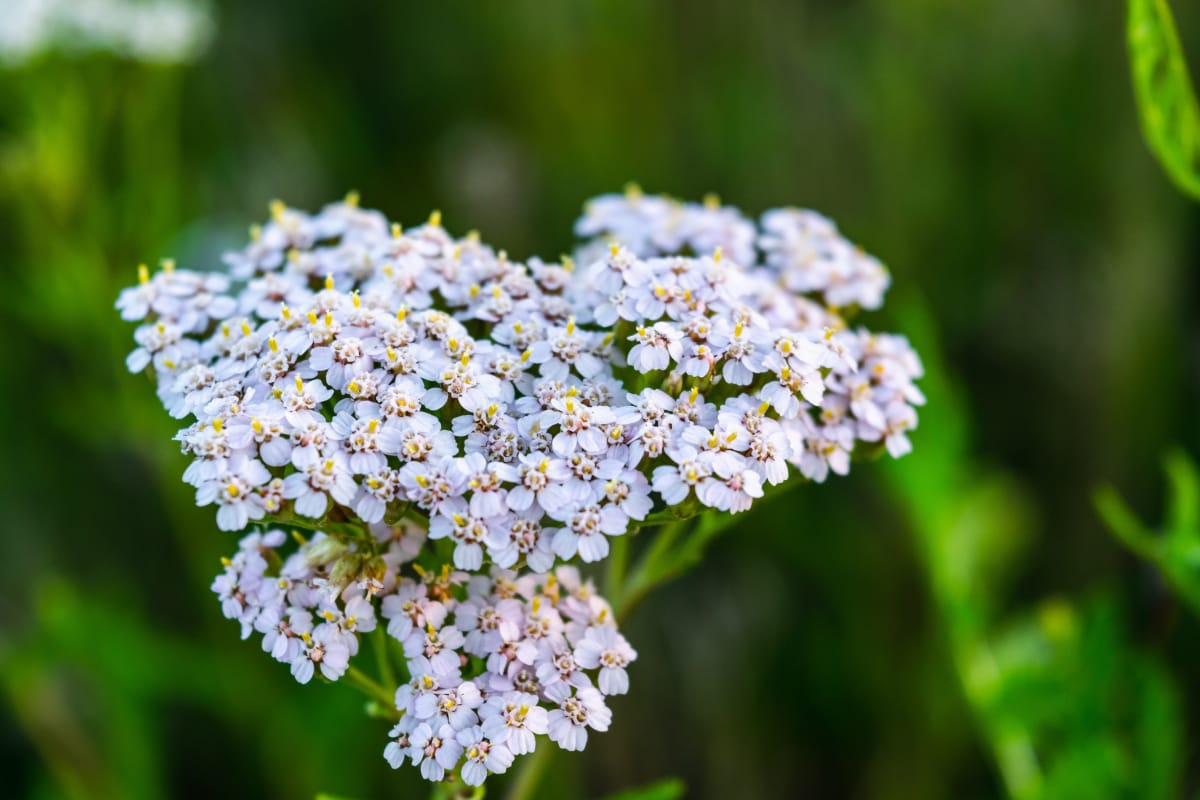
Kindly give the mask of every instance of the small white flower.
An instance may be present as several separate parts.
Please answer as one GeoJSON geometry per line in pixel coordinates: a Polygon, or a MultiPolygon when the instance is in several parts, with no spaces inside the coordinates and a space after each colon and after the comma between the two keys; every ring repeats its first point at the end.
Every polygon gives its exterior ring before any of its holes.
{"type": "Polygon", "coordinates": [[[547,689],[546,695],[559,706],[548,713],[548,735],[564,750],[582,750],[586,746],[588,728],[601,732],[606,731],[611,723],[611,712],[605,704],[603,695],[594,688],[573,689],[569,683],[561,682],[547,689]]]}

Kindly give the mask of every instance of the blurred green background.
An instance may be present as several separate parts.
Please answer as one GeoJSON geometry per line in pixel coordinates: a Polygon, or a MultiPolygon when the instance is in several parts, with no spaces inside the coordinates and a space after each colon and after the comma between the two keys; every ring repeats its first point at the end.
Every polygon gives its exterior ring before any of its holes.
{"type": "MultiPolygon", "coordinates": [[[[910,0],[345,4],[300,1],[201,6],[196,46],[178,59],[65,31],[41,47],[0,28],[0,227],[4,347],[0,368],[2,554],[0,558],[0,755],[7,796],[37,798],[283,797],[423,798],[428,791],[413,769],[392,772],[381,757],[387,725],[363,717],[361,698],[345,686],[300,686],[223,618],[207,585],[236,538],[220,532],[179,479],[185,464],[149,384],[122,369],[132,330],[111,308],[138,263],[175,255],[183,266],[213,269],[275,196],[311,209],[357,188],[366,204],[410,224],[439,207],[451,231],[481,230],[486,240],[519,256],[565,252],[583,200],[636,179],[645,189],[694,199],[711,190],[752,214],[782,203],[819,208],[893,270],[888,307],[863,322],[910,334],[930,368],[915,454],[899,462],[858,465],[849,478],[798,488],[716,542],[704,563],[645,602],[626,630],[639,653],[630,694],[613,702],[615,725],[582,753],[555,759],[539,797],[597,797],[674,775],[698,798],[1165,798],[1195,795],[1200,783],[1200,626],[1155,566],[1128,553],[1105,529],[1091,502],[1097,485],[1113,483],[1140,517],[1157,521],[1167,490],[1159,464],[1172,446],[1199,453],[1200,316],[1198,207],[1174,190],[1142,143],[1130,83],[1120,2],[910,0]]],[[[1200,569],[1198,482],[1182,458],[1172,462],[1178,494],[1169,524],[1183,531],[1172,560],[1178,584],[1200,569]]],[[[16,21],[31,8],[102,9],[128,3],[11,0],[16,21]]],[[[1200,54],[1200,9],[1179,4],[1181,40],[1200,54]]]]}

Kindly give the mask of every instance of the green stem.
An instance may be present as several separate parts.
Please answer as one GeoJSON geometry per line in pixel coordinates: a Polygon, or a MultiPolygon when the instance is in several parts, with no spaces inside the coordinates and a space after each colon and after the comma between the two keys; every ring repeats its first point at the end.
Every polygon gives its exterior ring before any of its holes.
{"type": "Polygon", "coordinates": [[[628,563],[629,544],[628,539],[630,533],[611,539],[611,549],[607,561],[607,568],[605,584],[605,597],[615,606],[619,606],[624,590],[624,585],[628,563]]]}
{"type": "Polygon", "coordinates": [[[393,687],[397,685],[396,676],[388,650],[388,637],[384,625],[377,625],[372,635],[372,646],[375,652],[378,674],[385,687],[393,687]]]}
{"type": "Polygon", "coordinates": [[[386,708],[394,708],[395,701],[394,692],[390,692],[383,686],[354,666],[349,666],[344,676],[348,683],[361,691],[373,700],[380,703],[386,708]]]}
{"type": "Polygon", "coordinates": [[[530,755],[524,758],[518,771],[517,775],[506,796],[506,800],[531,800],[553,754],[551,742],[544,742],[530,755]]]}

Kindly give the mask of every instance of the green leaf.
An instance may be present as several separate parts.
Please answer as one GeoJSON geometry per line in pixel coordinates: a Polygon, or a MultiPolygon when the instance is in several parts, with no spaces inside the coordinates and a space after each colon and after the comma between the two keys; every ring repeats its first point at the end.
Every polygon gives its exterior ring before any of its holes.
{"type": "Polygon", "coordinates": [[[609,796],[604,800],[675,800],[684,796],[685,788],[683,781],[677,778],[671,778],[662,780],[648,786],[627,790],[609,796]]]}
{"type": "Polygon", "coordinates": [[[1102,487],[1096,494],[1094,501],[1100,516],[1116,537],[1140,557],[1154,564],[1162,573],[1175,592],[1191,607],[1194,613],[1200,614],[1200,472],[1189,458],[1181,452],[1172,452],[1165,460],[1165,468],[1169,481],[1169,495],[1162,531],[1155,533],[1140,521],[1112,487],[1102,487]]]}
{"type": "Polygon", "coordinates": [[[1200,112],[1172,14],[1166,0],[1128,0],[1127,34],[1132,77],[1144,136],[1148,145],[1167,173],[1180,189],[1200,199],[1200,112]]]}

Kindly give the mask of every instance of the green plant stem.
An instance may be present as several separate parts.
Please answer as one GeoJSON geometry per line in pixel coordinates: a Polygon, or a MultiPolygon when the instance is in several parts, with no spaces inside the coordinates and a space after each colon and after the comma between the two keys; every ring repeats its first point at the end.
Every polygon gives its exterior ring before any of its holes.
{"type": "Polygon", "coordinates": [[[347,682],[364,693],[371,699],[376,701],[388,708],[394,707],[394,692],[390,692],[383,686],[368,676],[356,667],[349,666],[344,676],[347,682]]]}
{"type": "Polygon", "coordinates": [[[620,605],[624,590],[626,573],[628,565],[629,545],[629,535],[614,537],[611,542],[611,549],[607,561],[607,567],[605,583],[605,596],[615,607],[620,605]]]}
{"type": "Polygon", "coordinates": [[[622,591],[617,600],[612,600],[615,613],[619,621],[623,621],[650,591],[669,578],[673,574],[669,567],[674,543],[690,526],[689,520],[682,520],[663,526],[657,533],[647,550],[638,561],[631,574],[621,582],[622,591]]]}
{"type": "Polygon", "coordinates": [[[546,769],[553,752],[549,742],[541,744],[533,753],[524,759],[518,771],[517,775],[506,796],[506,800],[531,800],[546,769]]]}
{"type": "Polygon", "coordinates": [[[375,651],[378,672],[380,679],[385,687],[396,687],[397,683],[395,672],[388,650],[389,646],[386,628],[378,623],[372,635],[372,646],[375,651]]]}

